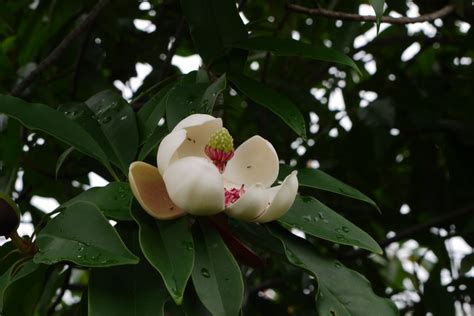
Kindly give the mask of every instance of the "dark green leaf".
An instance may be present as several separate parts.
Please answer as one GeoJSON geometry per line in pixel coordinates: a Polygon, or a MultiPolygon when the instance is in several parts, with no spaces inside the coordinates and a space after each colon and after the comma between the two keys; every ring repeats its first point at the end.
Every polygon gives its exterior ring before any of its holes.
{"type": "Polygon", "coordinates": [[[216,231],[206,224],[200,223],[200,229],[196,229],[193,234],[195,242],[196,254],[196,258],[194,268],[192,274],[192,279],[198,296],[206,308],[214,315],[239,315],[243,299],[243,282],[240,270],[235,260],[216,231]]]}
{"type": "Polygon", "coordinates": [[[111,169],[108,158],[100,146],[82,127],[59,112],[43,104],[32,103],[28,103],[18,98],[8,96],[0,95],[0,112],[4,113],[20,121],[22,124],[31,129],[40,130],[76,148],[83,153],[95,158],[101,162],[107,167],[111,169]]]}
{"type": "Polygon", "coordinates": [[[379,297],[373,292],[369,282],[362,276],[358,273],[347,268],[338,261],[320,256],[315,248],[308,242],[289,233],[279,228],[275,227],[270,230],[281,242],[284,248],[286,256],[292,264],[306,270],[317,278],[319,291],[316,297],[316,304],[319,315],[367,316],[381,316],[399,315],[397,308],[390,300],[379,297]]]}
{"type": "Polygon", "coordinates": [[[240,75],[233,74],[228,76],[228,79],[245,95],[257,103],[267,108],[278,116],[301,137],[306,138],[306,132],[305,121],[303,116],[298,108],[291,100],[275,91],[267,86],[248,77],[240,75]]]}
{"type": "Polygon", "coordinates": [[[22,268],[12,279],[4,292],[4,301],[2,313],[3,316],[29,316],[34,315],[37,303],[41,297],[43,291],[43,287],[46,279],[46,272],[47,266],[34,264],[32,261],[28,261],[22,268]]]}
{"type": "Polygon", "coordinates": [[[59,157],[56,163],[55,174],[56,178],[57,178],[59,171],[65,161],[74,150],[74,147],[69,147],[71,148],[66,149],[59,157]]]}
{"type": "Polygon", "coordinates": [[[122,99],[120,95],[110,90],[106,90],[95,95],[86,101],[87,106],[93,111],[97,120],[100,125],[103,132],[118,159],[121,169],[124,174],[128,174],[128,168],[130,164],[135,158],[138,148],[139,138],[137,124],[134,111],[127,102],[122,99]]]}
{"type": "Polygon", "coordinates": [[[379,28],[381,20],[384,10],[384,6],[385,0],[369,0],[369,2],[373,8],[376,16],[377,22],[377,33],[379,30],[379,28]]]}
{"type": "MultiPolygon", "coordinates": [[[[365,202],[373,206],[380,211],[380,210],[376,203],[370,198],[356,189],[350,186],[335,178],[321,170],[317,169],[302,169],[298,171],[298,177],[299,185],[302,186],[309,187],[326,191],[334,193],[365,202]]],[[[282,179],[292,171],[286,166],[280,165],[282,174],[278,177],[282,179]]]]}
{"type": "Polygon", "coordinates": [[[158,125],[159,120],[164,117],[166,106],[166,100],[168,96],[168,93],[173,86],[173,84],[169,84],[162,89],[147,101],[140,109],[137,115],[137,119],[141,134],[143,142],[149,139],[154,132],[158,125]]]}
{"type": "Polygon", "coordinates": [[[136,264],[138,260],[125,246],[113,227],[109,223],[100,210],[91,203],[82,202],[78,202],[69,206],[56,217],[52,219],[39,234],[36,241],[40,251],[34,256],[34,261],[38,263],[53,264],[62,261],[69,261],[83,266],[92,267],[103,267],[128,264],[136,264]]]}
{"type": "Polygon", "coordinates": [[[202,97],[208,87],[208,83],[186,83],[190,76],[195,76],[195,74],[190,75],[188,74],[170,90],[165,100],[166,106],[166,116],[168,128],[172,130],[177,123],[189,115],[195,113],[207,113],[208,104],[203,104],[202,97]]]}
{"type": "Polygon", "coordinates": [[[247,37],[247,33],[237,11],[236,4],[234,1],[211,0],[181,0],[181,7],[188,23],[195,47],[208,66],[214,65],[224,72],[230,68],[234,68],[235,71],[239,71],[243,67],[246,55],[242,52],[234,51],[228,51],[227,47],[231,47],[233,43],[245,41],[247,37]]]}
{"type": "Polygon", "coordinates": [[[143,145],[139,152],[138,156],[138,160],[143,161],[152,151],[156,149],[161,141],[169,132],[166,126],[164,125],[155,129],[152,134],[151,134],[143,145]]]}
{"type": "Polygon", "coordinates": [[[137,205],[133,205],[131,212],[132,216],[139,225],[140,229],[140,246],[145,256],[152,266],[157,269],[161,275],[170,294],[179,306],[182,301],[187,282],[191,274],[194,263],[194,245],[191,233],[188,227],[188,223],[186,218],[182,218],[169,221],[160,221],[153,218],[149,215],[137,205]]]}
{"type": "Polygon", "coordinates": [[[136,265],[96,269],[91,272],[88,295],[89,303],[89,308],[88,315],[93,316],[113,315],[118,316],[164,316],[164,304],[171,299],[169,296],[159,274],[156,271],[142,256],[140,250],[138,243],[138,234],[137,230],[131,227],[119,227],[118,230],[122,238],[127,241],[127,246],[141,257],[140,263],[136,265]]]}
{"type": "Polygon", "coordinates": [[[349,66],[360,73],[360,71],[358,67],[352,59],[346,55],[332,48],[327,47],[323,45],[310,44],[288,38],[262,37],[253,37],[244,42],[234,44],[232,46],[249,50],[266,51],[270,51],[279,56],[292,56],[308,58],[332,63],[336,63],[349,66]]]}
{"type": "Polygon", "coordinates": [[[93,111],[84,103],[67,103],[59,106],[58,111],[62,112],[66,116],[77,123],[98,143],[105,153],[110,161],[120,168],[120,165],[116,154],[113,150],[109,142],[101,128],[100,124],[99,124],[93,111]]]}
{"type": "Polygon", "coordinates": [[[62,205],[62,207],[67,207],[79,201],[92,203],[107,217],[117,220],[132,220],[129,213],[130,206],[133,196],[129,184],[120,182],[112,182],[103,187],[95,187],[85,191],[62,205]]]}
{"type": "Polygon", "coordinates": [[[335,242],[336,243],[360,247],[382,255],[383,251],[374,239],[361,229],[347,220],[313,197],[305,197],[297,196],[296,200],[291,208],[283,217],[279,219],[280,223],[299,229],[313,236],[335,242]]]}
{"type": "Polygon", "coordinates": [[[226,76],[224,73],[223,75],[210,85],[208,87],[205,91],[202,97],[201,104],[203,108],[203,112],[206,113],[211,114],[213,110],[215,102],[220,93],[226,89],[226,76]]]}

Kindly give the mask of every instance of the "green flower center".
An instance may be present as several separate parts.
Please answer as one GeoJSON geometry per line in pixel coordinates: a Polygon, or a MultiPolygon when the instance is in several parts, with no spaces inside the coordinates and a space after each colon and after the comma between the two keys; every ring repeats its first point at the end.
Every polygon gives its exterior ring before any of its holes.
{"type": "Polygon", "coordinates": [[[222,151],[226,153],[233,151],[234,147],[233,146],[233,139],[229,132],[226,128],[222,128],[212,134],[211,135],[208,144],[209,147],[222,151]]]}

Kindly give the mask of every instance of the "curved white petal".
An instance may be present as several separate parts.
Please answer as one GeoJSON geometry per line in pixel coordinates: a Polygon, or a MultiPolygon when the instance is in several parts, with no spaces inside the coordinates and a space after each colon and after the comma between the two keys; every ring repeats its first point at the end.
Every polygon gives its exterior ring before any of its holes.
{"type": "Polygon", "coordinates": [[[163,180],[157,168],[144,162],[136,161],[131,164],[129,168],[129,180],[132,191],[135,197],[146,212],[155,218],[163,220],[176,218],[184,215],[185,213],[172,202],[169,197],[163,180]]]}
{"type": "Polygon", "coordinates": [[[169,165],[178,159],[178,155],[177,152],[179,147],[185,142],[186,138],[186,130],[178,130],[171,133],[164,137],[159,146],[157,154],[157,165],[161,175],[163,176],[165,172],[169,165]]]}
{"type": "Polygon", "coordinates": [[[174,127],[173,131],[184,129],[191,127],[198,126],[202,125],[210,121],[220,120],[221,122],[221,126],[222,128],[222,123],[221,119],[216,118],[210,115],[204,114],[193,114],[188,116],[182,120],[174,127]]]}
{"type": "Polygon", "coordinates": [[[292,205],[295,199],[298,190],[298,186],[297,171],[293,171],[290,175],[287,176],[281,185],[268,189],[268,193],[270,194],[270,204],[264,213],[257,218],[256,217],[256,221],[263,223],[275,220],[283,216],[289,209],[292,205]]]}
{"type": "Polygon", "coordinates": [[[213,116],[205,114],[192,114],[180,121],[172,131],[186,130],[187,134],[187,140],[180,149],[179,152],[180,157],[193,156],[200,156],[205,157],[204,149],[209,140],[211,134],[219,129],[223,127],[222,119],[213,117],[213,116]]]}
{"type": "Polygon", "coordinates": [[[221,175],[215,166],[204,158],[196,157],[187,157],[178,160],[169,166],[166,170],[163,177],[168,193],[172,201],[179,207],[189,213],[196,215],[210,215],[218,213],[224,209],[224,183],[221,175]]]}
{"type": "Polygon", "coordinates": [[[268,191],[262,184],[258,183],[246,189],[244,194],[233,204],[225,210],[226,214],[234,218],[247,221],[251,221],[258,217],[268,206],[269,200],[269,195],[268,191]]]}
{"type": "Polygon", "coordinates": [[[228,162],[223,175],[226,180],[233,183],[239,183],[249,187],[250,186],[257,183],[261,183],[266,187],[270,187],[277,178],[279,170],[279,162],[277,154],[272,144],[263,138],[257,135],[252,137],[239,146],[236,150],[233,158],[228,162]]]}

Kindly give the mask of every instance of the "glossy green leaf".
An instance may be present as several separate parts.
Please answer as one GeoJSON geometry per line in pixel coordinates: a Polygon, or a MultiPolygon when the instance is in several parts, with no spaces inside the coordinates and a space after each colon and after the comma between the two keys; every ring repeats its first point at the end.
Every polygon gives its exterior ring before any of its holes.
{"type": "Polygon", "coordinates": [[[215,66],[224,72],[232,67],[236,71],[240,71],[245,62],[246,54],[235,50],[229,52],[228,48],[234,43],[245,41],[247,34],[242,21],[237,11],[236,5],[235,1],[225,0],[181,0],[181,6],[184,14],[189,25],[191,35],[196,49],[208,66],[215,66]]]}
{"type": "Polygon", "coordinates": [[[202,104],[202,97],[208,87],[208,83],[188,83],[188,81],[190,76],[195,76],[195,74],[189,74],[172,87],[165,100],[166,106],[166,118],[168,127],[171,131],[177,123],[189,115],[195,113],[207,113],[208,104],[202,104]]]}
{"type": "Polygon", "coordinates": [[[164,305],[170,298],[162,281],[160,276],[156,271],[143,257],[140,251],[138,240],[138,233],[135,227],[126,226],[128,227],[117,227],[122,238],[127,241],[127,246],[140,256],[141,260],[137,265],[105,268],[97,269],[92,270],[89,283],[88,300],[88,316],[94,316],[112,315],[117,316],[160,316],[164,315],[164,305]]]}
{"type": "Polygon", "coordinates": [[[88,202],[93,204],[107,217],[117,220],[132,220],[129,213],[130,206],[133,196],[129,184],[121,182],[112,182],[103,187],[95,187],[85,191],[62,205],[62,207],[67,207],[77,202],[88,202]]]}
{"type": "Polygon", "coordinates": [[[238,265],[230,252],[225,245],[218,232],[206,224],[201,221],[199,230],[197,227],[193,232],[193,236],[195,242],[196,256],[194,268],[192,274],[193,283],[198,296],[206,308],[214,315],[239,315],[243,299],[243,282],[241,273],[238,265]]]}
{"type": "Polygon", "coordinates": [[[141,161],[145,160],[145,158],[155,150],[154,154],[156,157],[156,150],[161,141],[169,132],[166,126],[164,125],[155,129],[145,142],[139,152],[138,156],[138,160],[141,161]]]}
{"type": "Polygon", "coordinates": [[[182,302],[185,289],[193,268],[194,262],[194,245],[191,233],[188,227],[188,222],[186,218],[182,218],[168,221],[160,221],[155,219],[150,216],[135,203],[131,210],[132,216],[139,225],[140,237],[140,246],[145,256],[150,263],[161,275],[170,294],[178,306],[182,302]]]}
{"type": "Polygon", "coordinates": [[[58,157],[57,163],[56,161],[55,173],[56,179],[58,176],[59,170],[60,170],[62,166],[65,161],[74,150],[75,148],[73,147],[71,147],[67,149],[58,157]]]}
{"type": "Polygon", "coordinates": [[[43,287],[46,280],[46,274],[47,266],[43,265],[38,265],[29,260],[22,268],[10,281],[3,294],[4,301],[1,315],[6,316],[30,316],[35,314],[37,303],[40,299],[43,292],[43,287]]]}
{"type": "Polygon", "coordinates": [[[375,13],[377,22],[376,21],[377,27],[377,33],[379,30],[379,28],[382,16],[383,16],[385,0],[369,0],[369,2],[373,8],[375,13]]]}
{"type": "Polygon", "coordinates": [[[0,246],[0,275],[3,275],[17,260],[21,259],[22,255],[13,244],[11,241],[9,241],[0,246]]]}
{"type": "Polygon", "coordinates": [[[287,213],[283,217],[279,219],[280,223],[296,228],[316,237],[331,241],[336,243],[360,247],[382,255],[383,251],[374,239],[361,229],[313,197],[305,197],[297,196],[293,205],[287,213]]]}
{"type": "Polygon", "coordinates": [[[290,263],[307,271],[315,276],[318,282],[318,291],[316,295],[316,306],[319,315],[363,316],[383,316],[400,315],[394,303],[387,299],[377,296],[373,291],[368,280],[358,273],[345,267],[342,263],[336,260],[320,256],[316,248],[304,239],[295,236],[278,227],[270,228],[272,234],[280,240],[285,251],[286,256],[290,263]]]}
{"type": "Polygon", "coordinates": [[[25,126],[34,130],[40,130],[74,147],[83,153],[97,159],[110,169],[109,159],[100,146],[80,125],[69,119],[61,113],[43,104],[32,103],[28,103],[18,98],[2,95],[0,95],[0,112],[19,120],[25,126]]]}
{"type": "Polygon", "coordinates": [[[149,139],[154,132],[158,126],[159,120],[164,117],[166,106],[166,100],[168,96],[168,93],[174,84],[169,84],[162,89],[154,95],[142,106],[137,114],[137,119],[141,134],[142,140],[143,142],[149,139]]]}
{"type": "Polygon", "coordinates": [[[304,118],[297,106],[289,99],[286,96],[282,95],[270,88],[268,86],[248,77],[240,75],[233,74],[228,76],[228,79],[235,85],[238,90],[255,102],[265,107],[277,115],[301,137],[306,138],[306,130],[304,118]]]}
{"type": "Polygon", "coordinates": [[[93,111],[84,103],[67,103],[59,106],[57,110],[62,113],[70,119],[74,121],[80,125],[100,146],[103,150],[108,158],[112,163],[118,167],[120,167],[120,165],[116,154],[113,150],[100,125],[93,111]]]}
{"type": "MultiPolygon", "coordinates": [[[[298,177],[299,185],[302,186],[314,188],[334,193],[365,202],[373,206],[380,211],[380,210],[376,203],[370,198],[356,189],[348,185],[319,169],[300,169],[298,172],[298,177]]],[[[283,179],[292,171],[287,165],[280,165],[280,172],[279,179],[283,179]]]]}
{"type": "Polygon", "coordinates": [[[203,108],[203,112],[206,113],[211,114],[213,110],[216,100],[220,93],[222,93],[226,88],[227,81],[226,79],[226,75],[224,74],[220,77],[210,85],[208,87],[205,91],[202,97],[201,104],[203,108]]]}
{"type": "Polygon", "coordinates": [[[186,290],[182,306],[183,313],[187,316],[212,316],[212,314],[207,310],[199,299],[192,284],[189,284],[186,290]]]}
{"type": "Polygon", "coordinates": [[[359,68],[351,58],[335,49],[327,47],[323,45],[310,44],[288,38],[264,37],[251,37],[247,41],[235,44],[234,47],[243,48],[243,49],[261,51],[270,51],[278,56],[293,56],[306,58],[333,63],[336,63],[348,66],[359,72],[360,72],[359,68]]]}
{"type": "Polygon", "coordinates": [[[92,267],[103,267],[128,264],[136,264],[139,260],[126,247],[114,229],[97,207],[90,203],[84,202],[76,202],[64,209],[60,214],[49,221],[45,228],[41,230],[37,237],[36,242],[39,248],[39,252],[35,255],[34,260],[37,263],[53,264],[62,261],[69,261],[83,266],[92,267]]]}
{"type": "Polygon", "coordinates": [[[87,106],[93,111],[98,122],[105,136],[118,159],[121,169],[124,174],[128,174],[128,168],[131,162],[133,162],[137,153],[139,138],[138,129],[134,111],[127,102],[123,100],[121,96],[110,90],[106,90],[95,95],[86,101],[87,106]]]}

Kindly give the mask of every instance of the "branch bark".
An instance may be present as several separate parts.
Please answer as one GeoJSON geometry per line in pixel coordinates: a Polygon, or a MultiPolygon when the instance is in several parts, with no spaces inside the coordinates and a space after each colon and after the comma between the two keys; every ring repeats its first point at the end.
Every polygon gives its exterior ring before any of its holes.
{"type": "MultiPolygon", "coordinates": [[[[470,204],[461,208],[442,215],[435,218],[430,221],[422,223],[417,224],[413,226],[408,227],[396,233],[395,237],[388,238],[379,242],[379,245],[384,248],[392,243],[409,238],[418,233],[434,226],[443,224],[452,223],[456,219],[464,216],[470,213],[474,213],[474,204],[470,204]]],[[[368,254],[369,252],[363,249],[359,249],[343,253],[341,257],[345,259],[352,259],[359,256],[368,254]]]]}
{"type": "Polygon", "coordinates": [[[26,89],[30,86],[37,77],[59,59],[79,35],[89,28],[95,21],[102,10],[111,0],[101,0],[89,13],[84,20],[75,27],[61,42],[45,59],[41,61],[37,68],[34,70],[14,87],[10,93],[12,96],[21,97],[26,89]]]}
{"type": "MultiPolygon", "coordinates": [[[[350,13],[330,10],[322,8],[310,8],[294,4],[288,4],[286,9],[297,13],[301,13],[313,16],[319,16],[331,19],[350,21],[371,22],[376,22],[376,16],[371,16],[361,15],[350,13]]],[[[380,22],[394,24],[407,24],[423,22],[432,21],[438,18],[441,18],[454,12],[455,8],[454,4],[449,4],[434,12],[418,16],[419,17],[399,17],[383,16],[380,22]]]]}

